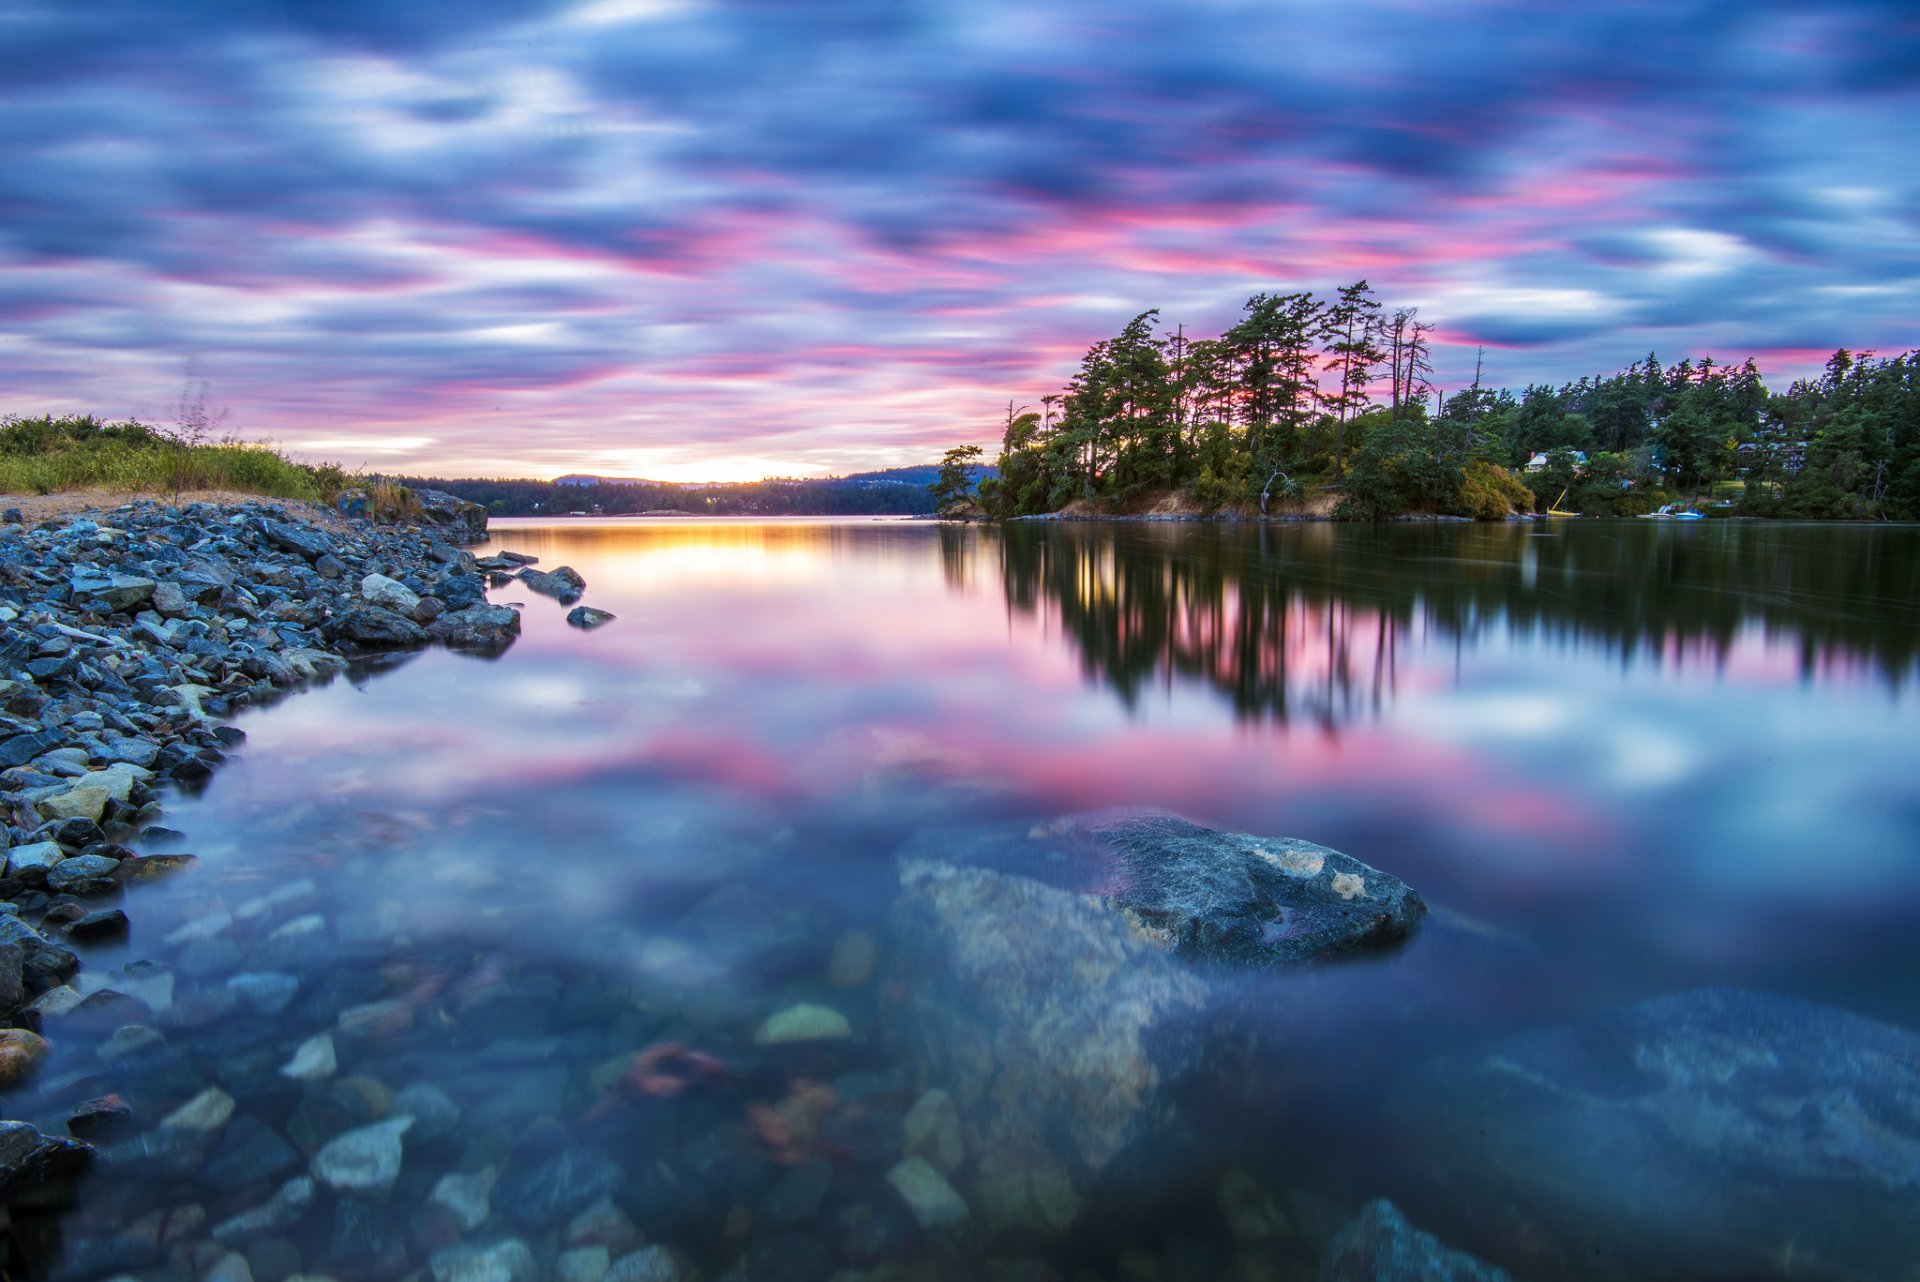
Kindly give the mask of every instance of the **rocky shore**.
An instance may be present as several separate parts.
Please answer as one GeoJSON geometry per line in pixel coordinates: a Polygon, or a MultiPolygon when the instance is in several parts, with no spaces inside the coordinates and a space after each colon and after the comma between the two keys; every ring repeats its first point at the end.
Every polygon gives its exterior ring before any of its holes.
{"type": "MultiPolygon", "coordinates": [[[[278,504],[135,503],[109,512],[25,522],[16,508],[0,512],[0,1092],[31,1075],[47,1050],[39,1032],[47,1016],[113,1018],[111,989],[84,996],[72,983],[82,963],[76,948],[125,936],[129,919],[116,902],[128,883],[159,878],[195,862],[191,854],[135,851],[177,836],[158,826],[165,790],[201,786],[244,736],[226,716],[382,655],[431,645],[496,654],[520,634],[518,613],[485,600],[489,576],[571,600],[585,584],[570,570],[530,571],[531,558],[509,554],[477,560],[461,546],[485,537],[485,514],[475,505],[429,491],[420,495],[420,525],[381,525],[316,508],[278,504]]],[[[28,1197],[85,1167],[92,1151],[80,1140],[45,1136],[24,1123],[0,1122],[0,1206],[28,1197]]]]}

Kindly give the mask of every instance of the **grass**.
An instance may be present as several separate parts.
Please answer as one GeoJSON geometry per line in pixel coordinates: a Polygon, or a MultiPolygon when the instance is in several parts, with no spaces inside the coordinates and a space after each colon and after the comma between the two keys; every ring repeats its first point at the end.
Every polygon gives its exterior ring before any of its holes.
{"type": "Polygon", "coordinates": [[[330,500],[343,486],[345,478],[336,466],[311,467],[291,461],[268,446],[237,441],[193,442],[141,423],[104,423],[89,416],[25,419],[10,416],[0,420],[0,493],[52,493],[97,487],[123,491],[171,495],[204,490],[227,490],[285,499],[330,500]]]}

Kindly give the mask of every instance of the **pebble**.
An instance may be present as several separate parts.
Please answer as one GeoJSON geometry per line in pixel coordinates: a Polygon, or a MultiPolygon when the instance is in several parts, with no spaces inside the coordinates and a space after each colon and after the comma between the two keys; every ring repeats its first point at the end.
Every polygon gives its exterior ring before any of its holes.
{"type": "Polygon", "coordinates": [[[403,1157],[402,1137],[413,1125],[412,1117],[400,1117],[346,1132],[329,1142],[311,1159],[310,1172],[316,1180],[340,1192],[384,1196],[398,1177],[403,1157]]]}
{"type": "Polygon", "coordinates": [[[292,974],[274,971],[240,973],[232,976],[226,982],[226,987],[233,992],[257,1014],[265,1016],[277,1015],[288,1006],[299,989],[299,980],[292,974]]]}
{"type": "Polygon", "coordinates": [[[445,1208],[463,1231],[470,1233],[486,1221],[491,1213],[489,1195],[497,1179],[497,1167],[490,1166],[474,1173],[450,1173],[441,1177],[435,1185],[429,1197],[429,1203],[445,1208]]]}
{"type": "Polygon", "coordinates": [[[525,1242],[518,1239],[508,1239],[488,1246],[462,1245],[447,1248],[433,1254],[430,1263],[435,1282],[534,1282],[538,1275],[532,1252],[525,1242]]]}
{"type": "Polygon", "coordinates": [[[321,1033],[303,1042],[289,1061],[280,1068],[279,1073],[294,1080],[312,1082],[324,1080],[337,1072],[337,1062],[334,1044],[329,1034],[321,1033]]]}
{"type": "Polygon", "coordinates": [[[209,1087],[164,1117],[159,1125],[165,1128],[205,1132],[216,1130],[225,1125],[232,1116],[235,1109],[235,1099],[217,1087],[209,1087]]]}
{"type": "Polygon", "coordinates": [[[947,1091],[934,1088],[923,1093],[908,1112],[903,1123],[903,1149],[905,1155],[922,1157],[943,1173],[951,1173],[963,1163],[967,1154],[959,1110],[947,1091]]]}
{"type": "Polygon", "coordinates": [[[808,1003],[801,1003],[782,1010],[768,1017],[754,1034],[756,1044],[781,1044],[798,1042],[848,1039],[852,1034],[851,1026],[845,1016],[832,1008],[808,1003]]]}
{"type": "Polygon", "coordinates": [[[966,1203],[937,1169],[920,1156],[908,1156],[895,1165],[886,1175],[887,1182],[897,1191],[918,1223],[924,1228],[941,1228],[960,1223],[969,1217],[970,1212],[966,1203]]]}
{"type": "Polygon", "coordinates": [[[50,1049],[49,1044],[37,1034],[23,1029],[0,1029],[0,1089],[10,1089],[25,1081],[45,1059],[50,1049]]]}
{"type": "Polygon", "coordinates": [[[622,1257],[613,1263],[603,1278],[603,1282],[681,1282],[687,1276],[674,1255],[664,1247],[656,1245],[641,1248],[622,1257]]]}
{"type": "Polygon", "coordinates": [[[876,969],[878,950],[874,933],[863,929],[851,929],[840,934],[834,943],[828,967],[829,982],[839,988],[849,989],[863,987],[871,982],[876,969]]]}
{"type": "Polygon", "coordinates": [[[554,1282],[602,1282],[610,1268],[611,1256],[606,1247],[598,1245],[568,1249],[556,1258],[553,1269],[554,1282]]]}

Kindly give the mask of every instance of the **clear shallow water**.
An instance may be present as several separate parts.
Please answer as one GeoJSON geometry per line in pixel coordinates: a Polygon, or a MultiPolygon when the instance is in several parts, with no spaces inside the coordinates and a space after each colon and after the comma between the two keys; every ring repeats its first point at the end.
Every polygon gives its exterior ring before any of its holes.
{"type": "MultiPolygon", "coordinates": [[[[453,1241],[525,1240],[543,1273],[568,1242],[573,1213],[513,1212],[554,1155],[585,1150],[635,1231],[716,1275],[804,1278],[904,1262],[984,1277],[985,1257],[1086,1277],[1309,1277],[1330,1233],[1370,1197],[1391,1196],[1420,1224],[1529,1276],[1612,1276],[1501,1199],[1501,1178],[1404,1119],[1409,1096],[1446,1110],[1422,1074],[1503,1036],[1705,984],[1744,984],[1920,1028],[1920,704],[1920,529],[1737,524],[1394,528],[1126,526],[981,529],[902,523],[574,522],[497,525],[496,545],[576,567],[616,622],[589,634],[565,626],[564,607],[524,591],[524,639],[494,662],[436,652],[245,715],[248,746],[203,795],[169,808],[202,867],[135,897],[131,943],[88,956],[90,983],[139,957],[172,972],[150,996],[166,1049],[99,1066],[101,1031],[64,1034],[25,1115],[116,1089],[151,1123],[209,1083],[298,1152],[256,1179],[209,1177],[224,1149],[101,1169],[59,1230],[70,1270],[147,1276],[212,1267],[225,1248],[167,1245],[151,1260],[102,1253],[155,1213],[213,1224],[262,1202],[329,1137],[389,1112],[389,1093],[426,1082],[445,1092],[459,1116],[409,1136],[400,1178],[386,1198],[319,1198],[252,1269],[401,1278],[453,1241]],[[1085,1183],[1072,1224],[988,1223],[980,1137],[969,1134],[952,1182],[973,1203],[963,1231],[917,1225],[885,1177],[902,1154],[904,1117],[929,1087],[952,1090],[973,1127],[1003,1091],[1037,1100],[1020,1119],[1073,1134],[1084,1102],[932,1055],[912,1016],[940,966],[903,938],[897,850],[941,827],[998,819],[1021,824],[1111,805],[1165,807],[1212,826],[1332,845],[1407,881],[1436,909],[1431,924],[1389,957],[1236,984],[1195,1023],[1155,1023],[1137,1053],[1167,1083],[1129,1123],[1146,1156],[1085,1183]],[[501,1178],[489,1220],[467,1231],[432,1202],[441,1175],[490,1170],[501,1178]],[[847,1019],[847,1039],[776,1047],[755,1040],[768,1015],[804,1002],[847,1019]],[[278,1071],[299,1044],[324,1031],[337,1046],[333,1084],[298,1084],[278,1071]],[[226,980],[267,970],[299,981],[285,1008],[262,1014],[226,980]],[[1275,1210],[1262,1233],[1223,1210],[1251,1188],[1275,1210]]],[[[1085,1041],[1033,1042],[1049,998],[1084,1008],[1114,977],[1075,987],[1071,930],[1020,955],[1061,979],[987,1009],[978,989],[941,999],[988,1043],[1011,1038],[1060,1060],[1085,1041]]],[[[1827,1276],[1790,1259],[1781,1276],[1827,1276]]]]}

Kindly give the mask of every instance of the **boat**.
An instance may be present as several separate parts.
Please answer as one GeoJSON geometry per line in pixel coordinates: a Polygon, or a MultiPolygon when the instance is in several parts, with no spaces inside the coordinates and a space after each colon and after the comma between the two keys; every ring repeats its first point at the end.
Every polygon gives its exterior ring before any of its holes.
{"type": "Polygon", "coordinates": [[[1563,489],[1562,493],[1549,508],[1546,515],[1556,518],[1566,518],[1579,517],[1579,512],[1561,510],[1560,505],[1566,497],[1567,490],[1563,489]]]}
{"type": "Polygon", "coordinates": [[[1696,520],[1705,519],[1703,513],[1688,509],[1678,503],[1669,503],[1653,512],[1640,514],[1641,519],[1696,520]]]}

